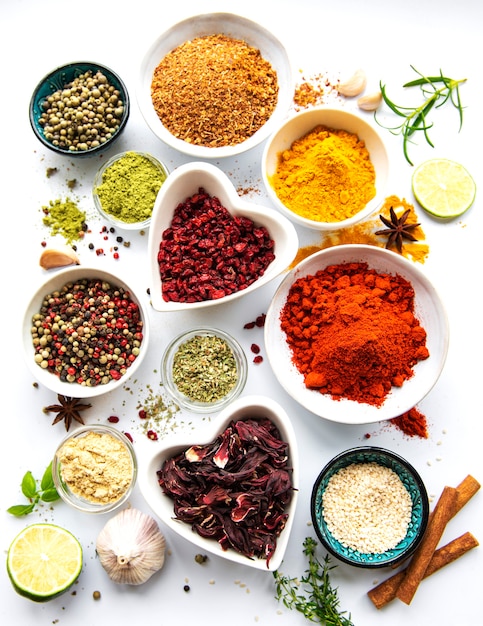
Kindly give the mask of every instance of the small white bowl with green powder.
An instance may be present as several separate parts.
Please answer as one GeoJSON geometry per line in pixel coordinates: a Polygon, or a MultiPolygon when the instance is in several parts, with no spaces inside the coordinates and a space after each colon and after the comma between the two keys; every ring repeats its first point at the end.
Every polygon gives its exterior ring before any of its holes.
{"type": "Polygon", "coordinates": [[[162,381],[167,391],[180,406],[197,413],[215,412],[222,409],[239,396],[245,386],[247,375],[247,360],[244,351],[235,339],[219,329],[205,327],[190,330],[179,335],[171,341],[164,354],[161,365],[162,381]]]}
{"type": "Polygon", "coordinates": [[[127,151],[114,156],[100,166],[95,176],[93,184],[93,195],[94,203],[101,216],[115,226],[127,230],[140,230],[148,227],[150,223],[154,205],[157,195],[168,175],[168,171],[164,165],[150,154],[134,151],[127,151]]]}

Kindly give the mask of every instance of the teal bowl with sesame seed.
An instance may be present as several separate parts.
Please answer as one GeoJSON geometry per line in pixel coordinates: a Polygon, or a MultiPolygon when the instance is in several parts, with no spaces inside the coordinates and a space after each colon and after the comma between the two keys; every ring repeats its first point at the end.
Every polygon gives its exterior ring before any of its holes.
{"type": "Polygon", "coordinates": [[[378,447],[366,446],[349,449],[341,453],[328,462],[319,474],[314,484],[311,499],[311,517],[317,536],[328,552],[344,563],[363,568],[378,568],[394,566],[412,555],[419,545],[427,527],[429,516],[429,499],[423,480],[415,468],[406,460],[392,451],[378,447]]]}

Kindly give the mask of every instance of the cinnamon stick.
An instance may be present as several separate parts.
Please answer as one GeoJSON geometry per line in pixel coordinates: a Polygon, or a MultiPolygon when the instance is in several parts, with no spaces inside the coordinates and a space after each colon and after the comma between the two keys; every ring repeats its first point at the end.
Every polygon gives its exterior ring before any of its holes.
{"type": "Polygon", "coordinates": [[[463,481],[456,487],[457,495],[456,499],[455,514],[460,511],[463,507],[476,493],[480,488],[480,484],[472,475],[467,475],[463,481]]]}
{"type": "Polygon", "coordinates": [[[414,596],[440,540],[448,522],[454,515],[456,511],[457,493],[456,488],[445,486],[441,495],[430,518],[426,531],[419,546],[405,571],[404,577],[396,592],[396,597],[407,604],[410,604],[414,596]]]}
{"type": "MultiPolygon", "coordinates": [[[[431,575],[443,567],[454,561],[473,548],[479,545],[478,540],[469,532],[466,533],[457,538],[435,551],[424,573],[423,579],[431,575]]],[[[397,590],[405,576],[405,570],[402,570],[384,581],[371,590],[367,594],[377,609],[381,609],[395,598],[397,590]]]]}

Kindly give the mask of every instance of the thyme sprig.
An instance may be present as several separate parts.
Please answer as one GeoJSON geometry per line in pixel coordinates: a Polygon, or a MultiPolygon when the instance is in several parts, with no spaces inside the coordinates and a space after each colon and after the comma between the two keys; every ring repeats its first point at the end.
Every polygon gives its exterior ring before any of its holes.
{"type": "Polygon", "coordinates": [[[316,555],[317,542],[308,536],[304,541],[304,553],[308,558],[308,568],[300,579],[286,577],[277,571],[274,572],[277,600],[282,601],[285,607],[299,611],[310,621],[330,626],[354,626],[349,616],[345,617],[345,612],[339,611],[339,603],[338,590],[332,586],[330,573],[336,566],[332,565],[328,553],[321,564],[316,555]]]}
{"type": "Polygon", "coordinates": [[[428,144],[432,147],[435,147],[428,133],[434,124],[427,119],[433,109],[442,107],[448,100],[458,110],[460,131],[463,123],[463,112],[464,108],[461,100],[459,87],[468,79],[457,80],[444,76],[441,70],[438,76],[426,76],[411,65],[412,68],[420,77],[405,83],[403,88],[419,87],[424,97],[423,103],[416,107],[397,105],[388,97],[386,85],[379,83],[383,100],[388,107],[398,116],[403,118],[402,123],[392,127],[386,126],[377,119],[377,111],[375,115],[376,121],[394,134],[403,134],[403,151],[408,164],[413,165],[408,153],[408,146],[415,132],[422,132],[428,144]]]}

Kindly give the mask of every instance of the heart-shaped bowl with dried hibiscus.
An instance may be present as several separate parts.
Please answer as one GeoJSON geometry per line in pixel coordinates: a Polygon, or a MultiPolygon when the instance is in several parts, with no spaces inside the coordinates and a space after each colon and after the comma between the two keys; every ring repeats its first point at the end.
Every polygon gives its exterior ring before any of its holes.
{"type": "Polygon", "coordinates": [[[288,415],[278,403],[269,398],[256,395],[237,399],[203,430],[198,430],[194,436],[176,437],[148,458],[139,459],[138,483],[145,500],[156,515],[174,532],[193,544],[199,549],[230,561],[266,571],[275,571],[281,564],[288,542],[295,513],[299,485],[298,452],[294,431],[288,415]]]}
{"type": "Polygon", "coordinates": [[[150,290],[152,307],[159,311],[194,310],[232,301],[268,283],[287,269],[294,259],[298,249],[298,237],[294,225],[276,210],[242,200],[227,175],[214,165],[202,162],[192,162],[180,166],[170,173],[159,192],[154,206],[149,234],[148,251],[150,267],[150,290]]]}

